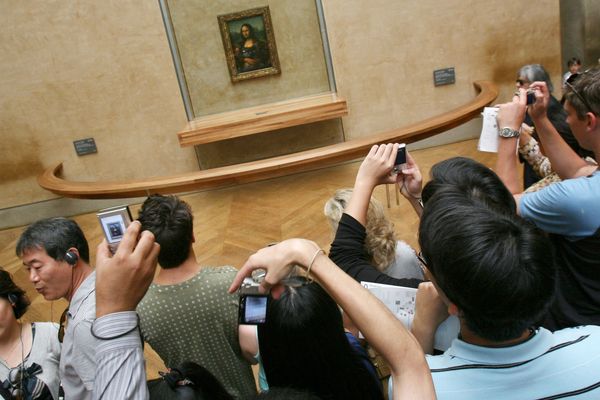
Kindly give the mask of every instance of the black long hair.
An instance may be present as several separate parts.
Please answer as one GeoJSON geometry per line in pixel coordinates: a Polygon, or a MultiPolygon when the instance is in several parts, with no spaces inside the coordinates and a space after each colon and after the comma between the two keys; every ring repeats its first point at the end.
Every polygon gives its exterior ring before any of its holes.
{"type": "Polygon", "coordinates": [[[260,353],[269,386],[276,387],[289,387],[311,392],[323,399],[383,399],[383,395],[377,383],[352,349],[345,335],[340,310],[331,297],[316,283],[308,283],[305,278],[296,277],[285,288],[279,299],[272,299],[267,312],[267,323],[258,326],[258,332],[260,353]]]}
{"type": "Polygon", "coordinates": [[[455,187],[462,191],[466,196],[502,214],[512,215],[516,214],[516,204],[513,196],[495,172],[486,166],[474,160],[463,157],[453,157],[446,160],[436,163],[432,168],[430,172],[431,179],[424,187],[422,193],[423,202],[427,204],[428,200],[437,192],[445,187],[450,186],[455,187]]]}
{"type": "Polygon", "coordinates": [[[10,303],[14,303],[13,308],[16,319],[20,318],[26,311],[30,303],[30,301],[24,290],[15,284],[10,273],[0,266],[0,297],[6,298],[10,303]]]}
{"type": "Polygon", "coordinates": [[[500,213],[496,207],[457,187],[447,185],[437,190],[425,205],[419,229],[419,244],[430,271],[438,285],[450,301],[456,305],[461,312],[464,321],[472,332],[480,337],[493,341],[504,341],[518,338],[527,328],[534,327],[545,313],[552,302],[556,283],[556,269],[552,244],[548,238],[532,224],[513,214],[500,213]]]}

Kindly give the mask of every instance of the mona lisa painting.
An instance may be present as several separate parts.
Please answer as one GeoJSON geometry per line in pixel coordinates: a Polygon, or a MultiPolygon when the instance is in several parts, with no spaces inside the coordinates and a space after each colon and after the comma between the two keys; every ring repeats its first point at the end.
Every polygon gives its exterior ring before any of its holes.
{"type": "Polygon", "coordinates": [[[272,75],[281,73],[269,10],[269,6],[218,16],[219,25],[224,46],[228,66],[232,82],[272,75]]]}

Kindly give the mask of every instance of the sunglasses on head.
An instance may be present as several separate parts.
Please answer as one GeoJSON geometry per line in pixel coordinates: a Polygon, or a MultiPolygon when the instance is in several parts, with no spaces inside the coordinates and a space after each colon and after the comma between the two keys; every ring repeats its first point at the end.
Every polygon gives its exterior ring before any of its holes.
{"type": "Polygon", "coordinates": [[[582,94],[581,94],[575,89],[574,84],[585,72],[583,73],[576,73],[571,75],[565,82],[565,84],[569,89],[571,91],[578,97],[590,113],[596,114],[592,109],[590,105],[583,96],[582,94]]]}

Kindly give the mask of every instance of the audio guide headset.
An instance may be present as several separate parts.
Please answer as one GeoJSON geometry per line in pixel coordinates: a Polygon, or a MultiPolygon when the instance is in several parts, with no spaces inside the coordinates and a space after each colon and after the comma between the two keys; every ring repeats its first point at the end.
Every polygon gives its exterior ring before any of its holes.
{"type": "Polygon", "coordinates": [[[15,307],[18,300],[18,296],[13,293],[9,293],[7,296],[7,298],[9,302],[13,308],[15,307]]]}
{"type": "Polygon", "coordinates": [[[76,265],[78,261],[78,254],[73,251],[67,251],[64,257],[64,260],[72,267],[76,265]]]}

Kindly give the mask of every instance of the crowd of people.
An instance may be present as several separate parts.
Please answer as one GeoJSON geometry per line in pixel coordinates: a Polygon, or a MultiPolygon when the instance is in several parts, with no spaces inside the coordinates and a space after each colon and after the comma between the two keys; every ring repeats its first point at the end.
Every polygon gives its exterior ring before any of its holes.
{"type": "Polygon", "coordinates": [[[58,323],[20,321],[30,303],[23,288],[17,287],[8,273],[0,268],[0,398],[12,399],[78,399],[254,399],[409,399],[600,398],[600,170],[586,156],[600,154],[600,68],[572,74],[566,79],[563,106],[552,95],[552,84],[541,66],[533,65],[520,69],[513,101],[498,105],[499,149],[495,172],[474,160],[457,156],[434,165],[426,185],[416,160],[408,152],[406,165],[398,172],[394,170],[398,144],[373,145],[358,169],[353,189],[338,191],[324,206],[335,233],[329,255],[310,239],[289,239],[256,251],[239,269],[201,267],[194,252],[193,213],[188,204],[174,196],[153,195],[147,198],[113,255],[105,240],[98,245],[95,267],[90,264],[88,244],[82,229],[71,219],[53,218],[37,221],[25,229],[15,247],[34,288],[48,301],[64,298],[70,303],[58,323]],[[372,196],[376,186],[395,184],[419,217],[419,253],[395,237],[392,225],[372,196]],[[416,308],[412,325],[408,328],[360,283],[371,282],[416,289],[416,308]],[[539,141],[547,168],[559,178],[525,193],[517,169],[521,134],[527,139],[526,157],[539,141]],[[270,296],[265,322],[254,326],[238,323],[238,290],[248,276],[255,280],[259,292],[270,296]],[[449,315],[457,316],[461,330],[446,351],[434,350],[434,334],[449,315]],[[148,342],[170,369],[161,378],[146,382],[143,343],[148,342]],[[372,356],[363,346],[361,335],[390,368],[387,394],[372,356]],[[259,391],[250,366],[259,364],[259,391]],[[535,94],[535,102],[527,104],[528,92],[535,94]]]}

